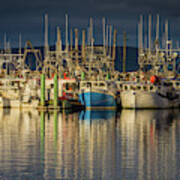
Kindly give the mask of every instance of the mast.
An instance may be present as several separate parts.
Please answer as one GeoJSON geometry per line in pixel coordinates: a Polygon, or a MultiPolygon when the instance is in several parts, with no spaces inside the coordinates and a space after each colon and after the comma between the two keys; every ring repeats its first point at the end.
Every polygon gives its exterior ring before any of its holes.
{"type": "Polygon", "coordinates": [[[75,32],[75,51],[76,53],[75,52],[76,56],[76,65],[78,65],[78,29],[76,27],[75,32]]]}
{"type": "Polygon", "coordinates": [[[82,49],[81,47],[82,53],[82,57],[84,61],[85,55],[85,30],[83,30],[82,33],[82,49]]]}
{"type": "Polygon", "coordinates": [[[105,24],[105,18],[102,19],[103,33],[103,40],[104,52],[104,56],[106,53],[106,40],[105,39],[106,37],[105,32],[106,34],[105,29],[106,25],[105,24]]]}
{"type": "Polygon", "coordinates": [[[4,51],[6,54],[7,46],[7,40],[6,33],[4,33],[4,51]]]}
{"type": "Polygon", "coordinates": [[[117,31],[115,28],[113,36],[113,43],[112,56],[113,66],[114,68],[114,63],[116,56],[116,41],[117,35],[117,31]]]}
{"type": "Polygon", "coordinates": [[[19,35],[19,54],[22,54],[22,44],[21,46],[22,41],[21,32],[19,35]]]}
{"type": "Polygon", "coordinates": [[[165,39],[166,49],[168,49],[168,20],[166,20],[165,23],[165,39]]]}
{"type": "MultiPolygon", "coordinates": [[[[108,33],[109,27],[110,26],[106,25],[106,53],[109,53],[108,52],[108,33]]],[[[108,54],[106,54],[106,55],[107,55],[108,54]]]]}
{"type": "Polygon", "coordinates": [[[112,26],[110,24],[109,31],[109,55],[111,58],[111,46],[112,32],[112,26]]]}
{"type": "Polygon", "coordinates": [[[48,49],[49,51],[48,42],[48,16],[49,15],[45,14],[45,31],[44,44],[44,53],[45,59],[48,55],[48,49]]]}
{"type": "Polygon", "coordinates": [[[70,33],[70,49],[72,52],[73,46],[73,32],[71,28],[70,33]]]}
{"type": "Polygon", "coordinates": [[[125,31],[123,34],[123,73],[127,72],[126,71],[126,50],[127,36],[125,31]]]}
{"type": "Polygon", "coordinates": [[[60,29],[61,28],[57,27],[57,36],[56,49],[56,53],[60,54],[59,53],[61,54],[62,50],[62,46],[61,35],[60,29]]]}
{"type": "Polygon", "coordinates": [[[65,17],[65,21],[66,31],[66,51],[70,50],[67,48],[69,48],[68,37],[68,15],[66,13],[65,17]]]}
{"type": "Polygon", "coordinates": [[[156,30],[156,39],[155,44],[156,48],[155,46],[156,50],[157,50],[159,46],[159,15],[157,15],[157,19],[156,30]]]}
{"type": "Polygon", "coordinates": [[[148,37],[149,43],[149,53],[151,53],[151,25],[152,27],[151,22],[151,15],[149,15],[149,39],[148,37]]]}
{"type": "Polygon", "coordinates": [[[89,32],[91,47],[93,44],[93,20],[94,19],[90,18],[90,27],[89,32]]]}
{"type": "Polygon", "coordinates": [[[138,24],[138,40],[139,52],[142,52],[143,48],[143,17],[144,16],[140,15],[140,22],[138,24]]]}

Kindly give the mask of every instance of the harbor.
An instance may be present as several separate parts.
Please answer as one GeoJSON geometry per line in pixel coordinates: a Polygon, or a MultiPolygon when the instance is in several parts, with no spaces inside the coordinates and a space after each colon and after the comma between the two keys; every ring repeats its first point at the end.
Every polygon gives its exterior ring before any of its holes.
{"type": "Polygon", "coordinates": [[[168,21],[165,21],[165,25],[164,42],[160,42],[159,14],[152,25],[152,16],[148,15],[148,25],[147,34],[143,32],[145,27],[143,17],[144,16],[140,16],[138,24],[138,70],[129,72],[126,70],[127,58],[127,35],[124,31],[123,36],[122,60],[120,58],[122,65],[122,71],[116,70],[115,64],[117,60],[117,30],[111,25],[107,24],[105,18],[102,19],[102,33],[103,45],[95,45],[96,40],[93,35],[95,30],[92,17],[89,21],[88,31],[85,30],[79,31],[78,28],[73,29],[69,29],[69,19],[66,13],[65,18],[65,40],[62,39],[61,29],[57,25],[56,36],[56,41],[54,49],[49,46],[48,39],[49,35],[48,30],[49,23],[47,13],[44,17],[44,46],[43,50],[34,48],[30,41],[27,41],[24,48],[22,48],[21,41],[21,36],[19,36],[19,52],[13,53],[8,42],[4,36],[4,48],[0,54],[1,67],[0,72],[0,108],[35,108],[40,110],[87,109],[105,109],[109,110],[126,108],[131,109],[149,109],[180,108],[180,87],[179,62],[180,48],[174,48],[173,41],[170,40],[168,32],[168,21]],[[155,30],[151,27],[156,26],[155,30]],[[157,35],[154,38],[153,34],[157,35]]]}
{"type": "Polygon", "coordinates": [[[1,1],[0,12],[0,158],[0,180],[180,180],[180,155],[179,151],[180,145],[180,17],[179,11],[180,1],[176,0],[170,2],[166,0],[145,1],[137,0],[84,0],[51,1],[47,0],[30,1],[16,0],[1,1]]]}

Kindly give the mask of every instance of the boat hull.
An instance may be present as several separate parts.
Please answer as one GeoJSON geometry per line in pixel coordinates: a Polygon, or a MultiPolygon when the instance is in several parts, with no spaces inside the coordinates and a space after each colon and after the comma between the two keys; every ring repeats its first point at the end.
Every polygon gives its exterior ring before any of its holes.
{"type": "Polygon", "coordinates": [[[121,93],[121,102],[122,108],[142,109],[157,109],[170,108],[174,108],[179,107],[180,103],[180,99],[179,98],[169,99],[166,97],[164,97],[155,92],[144,92],[130,91],[126,91],[121,93]]]}
{"type": "Polygon", "coordinates": [[[94,109],[92,108],[98,109],[96,108],[102,109],[100,108],[105,109],[114,109],[116,108],[116,104],[115,97],[107,92],[103,92],[89,91],[85,91],[87,92],[83,92],[79,93],[79,99],[82,105],[86,107],[88,109],[94,109]]]}

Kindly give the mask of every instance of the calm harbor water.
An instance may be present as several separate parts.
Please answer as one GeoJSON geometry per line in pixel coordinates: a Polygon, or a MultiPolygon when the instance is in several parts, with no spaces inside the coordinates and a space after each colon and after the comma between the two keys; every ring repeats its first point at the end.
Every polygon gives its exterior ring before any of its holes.
{"type": "Polygon", "coordinates": [[[11,179],[74,179],[120,179],[124,180],[163,179],[180,179],[180,140],[180,110],[160,110],[156,111],[146,110],[137,111],[131,110],[124,110],[120,112],[106,111],[90,111],[74,113],[61,113],[53,112],[49,113],[39,112],[34,110],[30,111],[8,110],[0,110],[0,180],[11,179]]]}

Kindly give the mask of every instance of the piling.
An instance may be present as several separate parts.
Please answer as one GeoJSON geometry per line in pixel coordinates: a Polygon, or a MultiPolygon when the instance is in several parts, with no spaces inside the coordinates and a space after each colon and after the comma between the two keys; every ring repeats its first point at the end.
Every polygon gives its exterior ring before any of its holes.
{"type": "Polygon", "coordinates": [[[81,80],[85,80],[85,72],[81,72],[81,80]]]}
{"type": "Polygon", "coordinates": [[[55,74],[54,79],[54,108],[57,108],[58,106],[58,79],[57,74],[55,74]]]}
{"type": "Polygon", "coordinates": [[[41,106],[45,106],[45,76],[43,73],[41,76],[41,106]]]}

